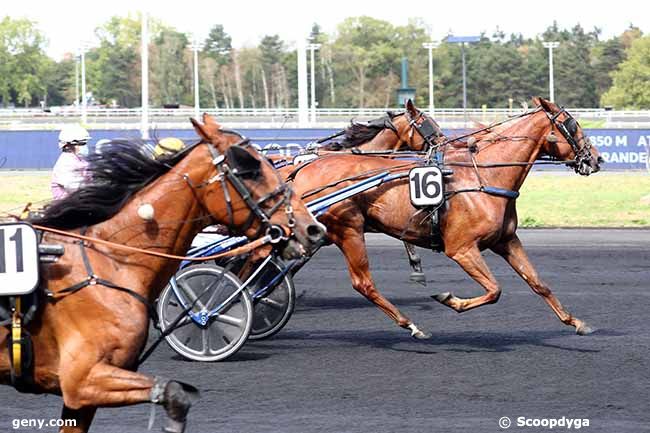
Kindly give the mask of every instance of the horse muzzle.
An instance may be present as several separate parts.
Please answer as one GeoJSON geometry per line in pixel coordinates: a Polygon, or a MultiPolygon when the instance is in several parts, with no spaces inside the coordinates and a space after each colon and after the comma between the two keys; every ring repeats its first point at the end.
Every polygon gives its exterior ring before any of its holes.
{"type": "Polygon", "coordinates": [[[305,230],[299,230],[295,231],[292,237],[288,239],[282,247],[281,251],[283,258],[289,260],[312,255],[323,243],[326,233],[326,227],[317,222],[306,225],[305,230]]]}
{"type": "Polygon", "coordinates": [[[576,169],[577,173],[584,176],[588,176],[597,172],[600,171],[600,166],[604,161],[599,155],[597,158],[593,158],[583,159],[578,162],[576,169]]]}

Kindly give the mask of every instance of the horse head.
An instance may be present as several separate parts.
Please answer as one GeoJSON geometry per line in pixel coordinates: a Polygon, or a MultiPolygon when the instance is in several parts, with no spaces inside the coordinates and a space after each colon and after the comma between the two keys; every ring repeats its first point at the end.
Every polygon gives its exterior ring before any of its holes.
{"type": "Polygon", "coordinates": [[[268,160],[260,155],[247,139],[235,132],[223,129],[211,116],[203,114],[203,123],[191,118],[193,126],[203,142],[208,145],[215,172],[204,183],[206,189],[204,205],[209,213],[214,216],[227,217],[226,222],[233,231],[254,238],[264,231],[280,244],[284,258],[293,258],[312,253],[318,246],[325,233],[325,227],[316,221],[299,197],[295,196],[290,186],[284,182],[268,160]]]}
{"type": "Polygon", "coordinates": [[[410,150],[419,151],[425,151],[429,148],[445,138],[444,134],[435,120],[429,115],[415,106],[411,99],[408,99],[405,104],[405,109],[404,116],[399,117],[404,120],[402,121],[395,121],[395,125],[400,125],[398,134],[401,142],[405,143],[410,150]],[[402,122],[406,125],[401,127],[402,122]]]}
{"type": "Polygon", "coordinates": [[[576,119],[564,109],[549,101],[539,97],[533,99],[537,106],[541,108],[548,118],[550,122],[548,127],[549,131],[545,136],[544,142],[542,146],[542,152],[547,155],[563,160],[575,160],[574,170],[581,175],[587,176],[600,170],[600,165],[603,161],[599,154],[598,150],[593,146],[576,119]],[[559,132],[559,137],[555,133],[559,132]]]}

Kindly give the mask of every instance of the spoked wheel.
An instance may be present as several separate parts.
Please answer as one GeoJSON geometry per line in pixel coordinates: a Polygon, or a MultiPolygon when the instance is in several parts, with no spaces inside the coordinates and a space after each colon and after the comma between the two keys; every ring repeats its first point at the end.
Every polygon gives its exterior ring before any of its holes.
{"type": "Polygon", "coordinates": [[[249,339],[254,340],[259,340],[271,337],[284,327],[293,313],[295,305],[295,289],[291,274],[287,273],[275,282],[275,288],[260,296],[254,297],[255,293],[269,284],[284,271],[285,266],[280,260],[273,258],[266,266],[248,288],[249,293],[253,297],[254,311],[252,328],[249,339]]]}
{"type": "Polygon", "coordinates": [[[203,264],[186,268],[175,274],[177,293],[173,289],[171,283],[166,286],[158,301],[158,312],[160,320],[160,327],[163,332],[170,327],[186,308],[194,303],[192,309],[180,319],[175,329],[165,339],[172,349],[185,358],[198,361],[218,361],[228,358],[238,351],[248,338],[253,320],[253,305],[247,290],[241,290],[228,305],[215,314],[209,314],[241,288],[242,283],[235,275],[218,266],[210,264],[203,264]],[[202,315],[204,324],[198,323],[190,315],[202,315]]]}

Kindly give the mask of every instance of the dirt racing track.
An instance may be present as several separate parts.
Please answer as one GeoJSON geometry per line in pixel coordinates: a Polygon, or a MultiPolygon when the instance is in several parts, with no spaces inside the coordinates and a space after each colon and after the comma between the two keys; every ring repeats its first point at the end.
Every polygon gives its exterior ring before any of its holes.
{"type": "MultiPolygon", "coordinates": [[[[434,335],[429,341],[414,340],[351,288],[344,260],[334,247],[323,248],[294,279],[299,295],[295,314],[284,330],[270,340],[249,343],[237,354],[225,362],[208,364],[184,361],[163,344],[142,368],[143,372],[184,380],[201,388],[202,400],[191,410],[188,432],[261,433],[356,432],[499,432],[499,418],[506,416],[512,419],[513,432],[568,431],[564,428],[517,427],[517,417],[589,419],[585,432],[630,433],[650,432],[650,375],[647,368],[650,352],[650,231],[632,230],[522,230],[521,237],[536,268],[568,310],[598,330],[583,338],[561,323],[541,299],[500,258],[491,253],[484,253],[504,291],[498,303],[459,315],[429,298],[431,294],[450,290],[461,296],[476,295],[482,290],[457,265],[443,255],[421,251],[428,280],[427,288],[408,283],[408,268],[402,244],[379,234],[367,236],[373,273],[380,290],[422,329],[434,335]]],[[[58,418],[61,402],[59,397],[22,395],[8,387],[1,387],[0,431],[11,431],[13,418],[58,418]]],[[[146,432],[150,405],[99,410],[91,432],[146,432]]],[[[153,431],[159,431],[163,415],[159,407],[153,431]]]]}

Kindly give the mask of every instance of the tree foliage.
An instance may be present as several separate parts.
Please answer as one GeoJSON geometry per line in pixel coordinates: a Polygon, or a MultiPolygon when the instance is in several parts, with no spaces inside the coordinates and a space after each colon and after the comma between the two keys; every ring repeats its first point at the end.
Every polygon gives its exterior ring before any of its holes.
{"type": "Polygon", "coordinates": [[[617,108],[636,109],[650,109],[650,37],[647,36],[634,40],[629,48],[627,60],[621,63],[618,69],[612,73],[613,86],[602,96],[602,101],[604,105],[610,105],[617,108]]]}
{"type": "MultiPolygon", "coordinates": [[[[560,45],[554,52],[555,95],[557,103],[571,107],[595,107],[600,104],[623,108],[650,108],[650,59],[648,38],[643,36],[638,28],[631,26],[619,36],[602,41],[600,29],[586,30],[579,25],[566,29],[553,22],[542,34],[532,38],[517,34],[507,35],[497,27],[491,34],[483,34],[479,43],[466,45],[468,107],[504,107],[529,100],[531,96],[548,96],[549,58],[542,41],[559,41],[560,45]]],[[[313,23],[308,42],[321,44],[315,55],[315,76],[316,96],[320,107],[392,107],[396,105],[396,91],[400,84],[400,63],[406,57],[409,65],[409,87],[416,87],[416,104],[428,106],[428,54],[421,44],[429,41],[427,24],[415,18],[403,26],[366,16],[343,19],[333,34],[324,33],[319,23],[313,23]]],[[[297,57],[295,46],[276,35],[265,35],[256,46],[234,48],[226,27],[217,23],[211,27],[199,55],[200,91],[201,105],[227,108],[250,107],[261,108],[297,106],[297,57]]],[[[72,54],[57,62],[45,55],[46,38],[30,20],[7,18],[0,20],[0,105],[63,105],[73,103],[75,98],[75,64],[79,59],[72,54]]],[[[98,103],[128,107],[140,106],[140,16],[111,17],[96,29],[96,42],[86,54],[87,86],[98,103]]],[[[149,63],[151,104],[158,107],[167,104],[193,105],[193,59],[188,36],[155,19],[150,21],[149,63]]],[[[433,53],[434,94],[436,107],[458,107],[462,105],[461,46],[443,42],[433,53]]]]}

